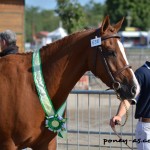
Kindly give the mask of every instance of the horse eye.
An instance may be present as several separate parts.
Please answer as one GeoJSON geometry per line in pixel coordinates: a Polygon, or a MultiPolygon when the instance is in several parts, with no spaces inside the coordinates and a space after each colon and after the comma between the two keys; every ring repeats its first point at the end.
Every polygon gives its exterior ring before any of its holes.
{"type": "Polygon", "coordinates": [[[111,54],[113,57],[116,57],[116,52],[112,51],[111,54]]]}
{"type": "Polygon", "coordinates": [[[105,54],[105,57],[116,57],[116,52],[112,50],[111,51],[107,51],[105,54]]]}

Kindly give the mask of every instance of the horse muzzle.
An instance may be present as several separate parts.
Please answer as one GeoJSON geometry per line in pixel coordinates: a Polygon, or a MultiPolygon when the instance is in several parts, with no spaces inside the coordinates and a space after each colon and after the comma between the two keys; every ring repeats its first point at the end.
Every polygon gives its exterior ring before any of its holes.
{"type": "Polygon", "coordinates": [[[113,88],[116,93],[118,98],[121,100],[128,99],[129,100],[130,99],[134,99],[136,97],[137,93],[137,86],[134,84],[131,85],[121,84],[118,82],[113,84],[113,88]]]}

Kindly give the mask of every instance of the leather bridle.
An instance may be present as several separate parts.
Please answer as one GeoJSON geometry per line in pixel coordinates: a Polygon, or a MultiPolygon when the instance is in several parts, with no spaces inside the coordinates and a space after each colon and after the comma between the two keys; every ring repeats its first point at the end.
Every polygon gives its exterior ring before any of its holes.
{"type": "MultiPolygon", "coordinates": [[[[118,70],[112,74],[112,72],[111,72],[109,67],[108,64],[107,59],[106,61],[107,54],[104,55],[104,51],[101,45],[97,46],[97,49],[95,61],[95,74],[96,72],[96,64],[98,52],[100,52],[103,60],[104,66],[108,74],[111,81],[112,88],[113,88],[115,92],[121,88],[121,86],[120,82],[116,81],[115,78],[115,77],[121,73],[123,71],[128,68],[132,68],[131,67],[130,65],[126,65],[122,68],[118,70]]],[[[116,34],[114,34],[107,36],[103,36],[101,37],[101,41],[104,41],[111,38],[120,38],[120,36],[116,34]]],[[[120,100],[120,98],[119,94],[116,93],[118,97],[120,100]]],[[[101,32],[97,30],[96,32],[100,33],[101,32]]]]}
{"type": "MultiPolygon", "coordinates": [[[[131,68],[131,66],[126,64],[124,67],[118,70],[112,74],[108,65],[108,63],[106,59],[107,55],[105,54],[104,56],[104,52],[103,49],[101,45],[99,45],[98,47],[97,45],[97,50],[95,60],[95,74],[96,72],[96,64],[98,52],[100,52],[101,53],[104,64],[104,66],[110,78],[112,83],[112,87],[114,90],[116,94],[118,99],[123,100],[119,97],[121,96],[116,92],[121,88],[121,86],[120,82],[116,81],[115,78],[118,75],[123,71],[128,68],[131,68]]],[[[112,38],[120,38],[120,36],[116,34],[112,34],[114,35],[104,36],[103,37],[99,36],[101,37],[101,41],[102,41],[112,38]]],[[[126,111],[126,119],[123,125],[120,124],[122,123],[118,122],[117,124],[121,126],[123,126],[125,125],[128,118],[128,110],[125,104],[124,102],[124,104],[126,111]]],[[[116,133],[116,135],[120,138],[118,139],[122,139],[118,133],[116,131],[115,127],[111,129],[116,133]]],[[[128,147],[128,148],[132,149],[129,145],[125,143],[128,147]]],[[[98,32],[98,30],[95,32],[101,33],[100,32],[100,31],[98,32]]]]}

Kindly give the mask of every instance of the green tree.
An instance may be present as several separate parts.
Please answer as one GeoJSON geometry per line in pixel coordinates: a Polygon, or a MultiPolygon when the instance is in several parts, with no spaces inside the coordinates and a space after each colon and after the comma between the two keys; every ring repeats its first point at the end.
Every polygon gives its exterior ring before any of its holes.
{"type": "Polygon", "coordinates": [[[150,1],[148,0],[129,0],[106,0],[106,4],[105,15],[109,15],[111,19],[111,20],[114,24],[116,22],[123,17],[125,17],[125,20],[123,24],[123,29],[127,26],[129,26],[136,27],[142,30],[146,30],[150,29],[150,1]]]}
{"type": "Polygon", "coordinates": [[[55,29],[59,26],[60,19],[59,16],[56,15],[54,10],[43,10],[41,13],[41,19],[42,25],[42,29],[47,31],[51,31],[55,29]]]}
{"type": "Polygon", "coordinates": [[[37,11],[38,13],[38,8],[32,7],[33,8],[27,7],[25,11],[25,34],[26,40],[27,42],[32,41],[32,37],[34,33],[32,33],[36,30],[33,28],[35,28],[34,23],[35,25],[35,19],[38,18],[38,15],[37,11]]]}
{"type": "Polygon", "coordinates": [[[55,14],[54,10],[41,10],[37,7],[26,7],[25,14],[26,14],[25,17],[25,25],[26,41],[28,42],[32,41],[32,36],[38,32],[41,31],[51,31],[55,29],[59,26],[59,19],[60,21],[59,17],[55,14]]]}
{"type": "Polygon", "coordinates": [[[57,6],[56,13],[58,14],[62,21],[64,27],[68,32],[69,33],[75,32],[76,31],[84,27],[86,23],[85,21],[85,17],[84,12],[82,6],[76,1],[78,0],[57,0],[57,6]]]}
{"type": "Polygon", "coordinates": [[[104,4],[94,2],[94,0],[90,0],[89,3],[87,3],[84,7],[85,15],[86,13],[87,26],[97,27],[101,22],[103,18],[105,5],[102,5],[104,4]]]}

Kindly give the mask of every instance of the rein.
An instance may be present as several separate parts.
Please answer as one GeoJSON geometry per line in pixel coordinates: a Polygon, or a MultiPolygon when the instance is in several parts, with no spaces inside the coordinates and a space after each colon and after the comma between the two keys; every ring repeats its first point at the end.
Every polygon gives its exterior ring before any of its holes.
{"type": "MultiPolygon", "coordinates": [[[[122,127],[126,124],[128,117],[128,110],[126,105],[124,101],[123,102],[124,106],[126,110],[126,118],[123,124],[122,124],[118,121],[115,122],[115,125],[120,125],[118,126],[122,127]]],[[[115,128],[115,126],[113,127],[111,127],[114,132],[118,137],[118,138],[122,140],[122,138],[117,132],[115,128]]],[[[131,148],[126,142],[125,144],[129,149],[133,150],[132,146],[131,148]]]]}
{"type": "MultiPolygon", "coordinates": [[[[95,66],[94,64],[95,68],[94,66],[95,70],[95,74],[96,72],[96,64],[97,56],[98,52],[100,52],[102,56],[104,64],[104,66],[110,78],[112,83],[112,87],[114,90],[116,94],[118,99],[121,100],[120,96],[117,92],[117,89],[118,91],[121,87],[121,86],[120,82],[116,81],[114,77],[115,77],[123,71],[128,68],[132,68],[131,67],[130,65],[126,65],[122,68],[115,72],[114,75],[112,73],[109,68],[108,63],[105,56],[104,55],[103,49],[101,45],[100,45],[98,46],[97,47],[97,48],[95,60],[95,66]]],[[[122,127],[126,124],[128,117],[128,110],[126,104],[124,102],[123,100],[123,103],[126,110],[126,118],[123,124],[119,123],[121,122],[116,122],[116,125],[120,125],[122,127]]],[[[101,41],[102,41],[112,38],[120,38],[120,36],[116,34],[112,34],[114,35],[105,36],[101,37],[101,41]]],[[[113,128],[112,129],[116,135],[117,135],[119,139],[123,139],[122,138],[117,132],[115,128],[115,127],[113,128]]],[[[129,145],[125,143],[126,144],[128,148],[132,149],[129,145]]],[[[95,31],[98,33],[99,33],[101,32],[97,32],[100,30],[95,31]]]]}

